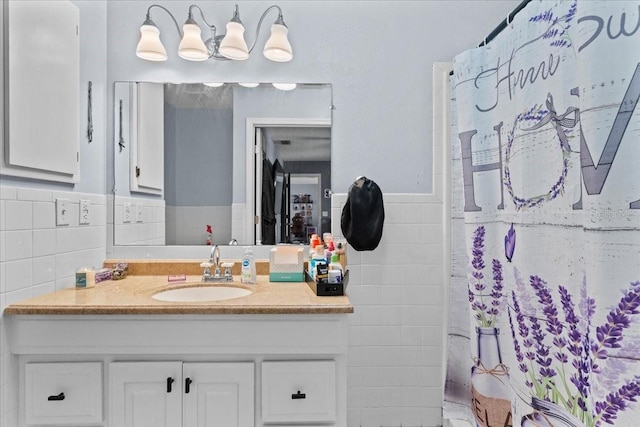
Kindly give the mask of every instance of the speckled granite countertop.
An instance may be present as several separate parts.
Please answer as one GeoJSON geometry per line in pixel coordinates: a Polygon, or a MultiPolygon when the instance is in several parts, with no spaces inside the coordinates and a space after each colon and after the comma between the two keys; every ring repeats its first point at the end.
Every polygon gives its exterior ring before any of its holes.
{"type": "Polygon", "coordinates": [[[201,275],[189,275],[186,282],[178,283],[168,283],[166,275],[132,275],[131,271],[126,279],[115,281],[110,280],[99,283],[94,287],[86,289],[69,288],[9,305],[3,312],[8,315],[94,315],[119,314],[316,314],[353,313],[353,308],[347,296],[317,297],[307,284],[303,282],[288,283],[284,282],[272,283],[266,275],[258,276],[258,284],[245,285],[239,282],[239,277],[235,275],[233,283],[200,283],[201,275]],[[160,291],[188,286],[233,286],[252,290],[251,294],[243,297],[213,302],[167,302],[155,300],[150,297],[160,291]]]}

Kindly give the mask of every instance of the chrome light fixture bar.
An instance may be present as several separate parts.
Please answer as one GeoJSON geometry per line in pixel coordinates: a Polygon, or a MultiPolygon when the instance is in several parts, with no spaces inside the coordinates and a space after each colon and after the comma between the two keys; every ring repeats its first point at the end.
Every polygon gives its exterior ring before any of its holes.
{"type": "Polygon", "coordinates": [[[160,39],[160,31],[151,18],[151,8],[158,8],[165,11],[172,19],[181,39],[178,50],[178,55],[185,60],[196,61],[205,61],[209,59],[220,60],[246,60],[254,48],[258,38],[263,20],[272,9],[278,9],[278,17],[271,27],[271,35],[264,46],[263,54],[267,59],[277,62],[288,62],[294,57],[288,38],[288,29],[284,22],[281,8],[276,5],[272,5],[264,11],[258,23],[253,43],[248,47],[244,37],[245,28],[240,19],[238,4],[235,9],[232,19],[226,24],[226,34],[217,35],[215,25],[210,24],[206,19],[200,7],[194,4],[189,6],[187,18],[181,29],[173,14],[166,7],[156,4],[152,4],[147,11],[145,20],[140,28],[140,39],[136,49],[136,55],[143,59],[151,61],[165,61],[168,57],[166,50],[160,39]],[[197,9],[202,20],[209,30],[211,36],[204,41],[201,35],[201,28],[194,18],[194,13],[197,9]]]}

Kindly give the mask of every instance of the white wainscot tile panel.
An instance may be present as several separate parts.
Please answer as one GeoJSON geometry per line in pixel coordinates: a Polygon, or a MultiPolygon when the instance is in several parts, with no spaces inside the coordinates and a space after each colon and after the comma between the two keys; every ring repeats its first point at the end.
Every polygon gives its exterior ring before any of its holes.
{"type": "Polygon", "coordinates": [[[5,203],[5,230],[28,230],[32,229],[33,224],[32,217],[33,219],[32,204],[33,203],[25,201],[17,201],[7,200],[5,203]]]}
{"type": "Polygon", "coordinates": [[[32,269],[33,269],[33,273],[32,284],[37,285],[42,284],[47,282],[51,282],[55,280],[56,269],[55,256],[52,255],[43,257],[33,258],[32,269]]]}
{"type": "Polygon", "coordinates": [[[58,227],[56,230],[56,253],[62,253],[71,252],[77,249],[78,243],[78,227],[65,226],[63,227],[58,227]]]}
{"type": "MultiPolygon", "coordinates": [[[[5,210],[6,201],[4,200],[0,200],[0,231],[4,231],[6,229],[5,220],[6,215],[5,210]]],[[[0,187],[0,191],[1,189],[3,187],[0,187]]]]}
{"type": "Polygon", "coordinates": [[[77,254],[73,252],[68,252],[66,253],[59,253],[55,255],[56,259],[56,274],[55,278],[57,280],[74,275],[77,268],[85,266],[86,265],[79,265],[77,258],[77,254]]]}
{"type": "Polygon", "coordinates": [[[32,259],[25,259],[27,260],[9,261],[4,263],[5,277],[5,291],[9,292],[23,289],[32,285],[32,259]]]}
{"type": "Polygon", "coordinates": [[[76,230],[77,244],[74,250],[82,250],[95,248],[100,246],[102,238],[101,236],[106,232],[103,227],[81,226],[76,230]]]}
{"type": "Polygon", "coordinates": [[[51,255],[55,254],[56,250],[56,230],[52,228],[53,229],[42,229],[33,231],[33,256],[36,257],[47,255],[51,255]]]}
{"type": "Polygon", "coordinates": [[[49,202],[53,201],[53,197],[51,191],[32,188],[24,188],[20,187],[22,188],[17,188],[17,199],[27,201],[42,201],[49,202]]]}
{"type": "Polygon", "coordinates": [[[41,229],[56,228],[56,221],[55,202],[33,202],[33,229],[41,229]]]}
{"type": "Polygon", "coordinates": [[[15,187],[11,187],[1,186],[0,184],[0,199],[5,200],[16,200],[17,198],[17,190],[15,187]]]}
{"type": "Polygon", "coordinates": [[[23,230],[19,231],[5,231],[5,240],[4,245],[5,254],[4,259],[8,261],[24,259],[32,257],[32,230],[23,230]]]}

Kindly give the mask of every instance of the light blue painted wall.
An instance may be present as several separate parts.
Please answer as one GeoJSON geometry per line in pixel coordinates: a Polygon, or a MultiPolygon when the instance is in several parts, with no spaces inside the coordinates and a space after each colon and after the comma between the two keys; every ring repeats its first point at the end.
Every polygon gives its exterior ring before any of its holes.
{"type": "Polygon", "coordinates": [[[231,206],[232,196],[232,186],[233,152],[232,148],[233,136],[233,112],[229,109],[178,109],[165,104],[165,200],[167,205],[186,206],[231,206]]]}
{"type": "MultiPolygon", "coordinates": [[[[163,81],[263,81],[332,83],[335,109],[333,116],[333,190],[344,193],[359,174],[375,179],[384,192],[405,193],[430,193],[432,188],[432,110],[431,69],[434,62],[451,61],[456,54],[478,44],[520,1],[515,0],[467,1],[288,1],[281,3],[295,55],[291,63],[274,63],[265,59],[259,51],[267,36],[264,30],[257,51],[246,61],[192,63],[177,57],[178,38],[171,19],[159,9],[152,14],[171,58],[160,64],[139,60],[134,54],[140,27],[150,2],[121,0],[108,2],[108,82],[120,80],[163,81]]],[[[234,1],[198,1],[213,24],[223,28],[232,13],[234,1]]],[[[250,39],[260,14],[273,2],[239,2],[241,16],[250,39]]],[[[161,3],[174,13],[179,21],[185,19],[189,1],[167,1],[161,3]]],[[[265,20],[269,24],[275,15],[265,20]]]]}

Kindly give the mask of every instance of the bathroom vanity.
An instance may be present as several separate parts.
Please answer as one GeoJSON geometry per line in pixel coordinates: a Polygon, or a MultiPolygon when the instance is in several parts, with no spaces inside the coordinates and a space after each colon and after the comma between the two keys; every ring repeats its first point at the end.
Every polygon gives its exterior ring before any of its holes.
{"type": "Polygon", "coordinates": [[[346,426],[347,315],[354,310],[347,296],[318,298],[305,283],[270,283],[267,276],[260,276],[256,285],[228,284],[250,290],[250,295],[219,301],[175,302],[152,299],[158,291],[187,286],[200,286],[198,276],[187,276],[186,283],[167,283],[167,276],[130,276],[123,280],[102,282],[89,289],[68,289],[11,305],[5,309],[12,353],[19,358],[19,401],[21,425],[77,425],[113,427],[176,426],[226,426],[315,425],[346,426]]]}

